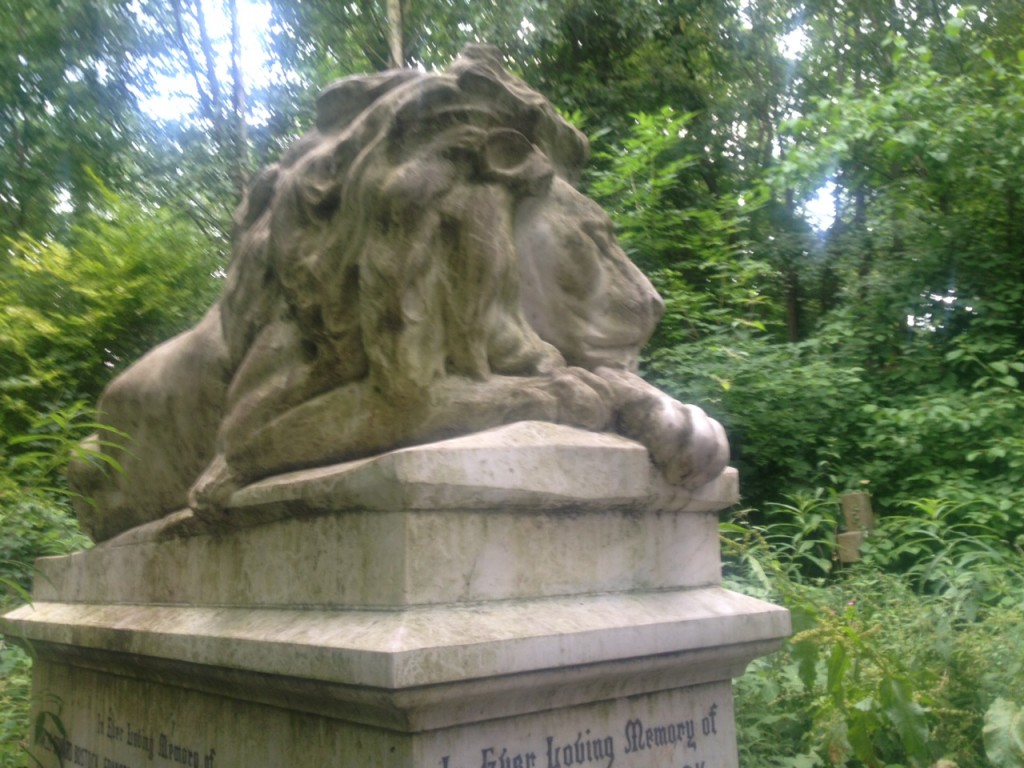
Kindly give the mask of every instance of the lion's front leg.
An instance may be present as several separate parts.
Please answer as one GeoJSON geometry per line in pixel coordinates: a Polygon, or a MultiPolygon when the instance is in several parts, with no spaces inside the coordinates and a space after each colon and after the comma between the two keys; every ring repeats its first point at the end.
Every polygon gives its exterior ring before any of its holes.
{"type": "Polygon", "coordinates": [[[267,422],[250,425],[248,419],[227,417],[219,438],[221,450],[192,487],[188,501],[197,516],[218,520],[233,492],[246,483],[288,470],[325,465],[382,453],[386,451],[480,431],[516,421],[541,420],[600,431],[612,426],[614,390],[602,377],[581,368],[568,367],[543,376],[493,376],[480,381],[460,376],[446,376],[414,391],[398,392],[375,387],[370,382],[357,382],[338,387],[284,411],[267,422]]]}
{"type": "Polygon", "coordinates": [[[494,376],[479,382],[455,375],[437,383],[432,389],[430,414],[416,438],[418,442],[429,442],[441,434],[466,434],[518,421],[539,420],[599,431],[611,428],[614,411],[614,389],[601,377],[582,368],[566,367],[546,375],[530,376],[494,376]]]}
{"type": "Polygon", "coordinates": [[[697,406],[680,403],[634,374],[616,369],[600,368],[595,372],[610,384],[615,394],[615,425],[618,432],[645,445],[654,461],[669,482],[689,488],[697,488],[714,479],[727,466],[729,459],[728,441],[722,426],[697,406]]]}

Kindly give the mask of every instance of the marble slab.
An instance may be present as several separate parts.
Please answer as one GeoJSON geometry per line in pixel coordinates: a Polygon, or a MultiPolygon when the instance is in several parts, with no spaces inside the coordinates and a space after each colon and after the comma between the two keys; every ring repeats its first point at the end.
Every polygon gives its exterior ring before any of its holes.
{"type": "Polygon", "coordinates": [[[701,589],[443,606],[397,611],[323,611],[292,609],[225,609],[143,605],[112,605],[46,602],[19,608],[5,617],[33,641],[116,652],[330,682],[390,689],[405,689],[538,671],[555,667],[626,661],[635,658],[777,639],[789,627],[786,610],[718,587],[701,589]]]}
{"type": "Polygon", "coordinates": [[[63,733],[53,731],[30,745],[31,753],[44,766],[90,766],[94,768],[278,768],[295,765],[348,768],[568,768],[575,766],[602,768],[737,768],[732,695],[728,682],[721,682],[434,730],[401,732],[194,690],[160,682],[140,685],[129,678],[42,661],[37,676],[37,690],[60,695],[63,733]]]}
{"type": "Polygon", "coordinates": [[[709,586],[720,582],[717,511],[738,499],[736,472],[730,469],[696,493],[670,487],[657,475],[641,445],[616,435],[593,433],[553,424],[526,422],[436,444],[404,449],[370,459],[271,478],[238,491],[221,525],[211,525],[184,512],[129,532],[85,552],[39,561],[34,596],[41,601],[253,607],[294,606],[321,608],[406,606],[709,586]]]}

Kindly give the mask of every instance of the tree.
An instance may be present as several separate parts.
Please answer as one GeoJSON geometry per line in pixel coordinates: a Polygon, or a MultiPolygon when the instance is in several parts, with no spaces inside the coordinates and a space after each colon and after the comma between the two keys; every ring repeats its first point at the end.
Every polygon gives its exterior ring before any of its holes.
{"type": "Polygon", "coordinates": [[[525,67],[527,57],[522,55],[532,30],[561,0],[513,0],[501,3],[479,3],[472,0],[364,0],[343,4],[320,0],[304,1],[282,0],[273,6],[277,28],[274,35],[274,49],[282,59],[291,62],[306,84],[322,86],[332,79],[350,74],[413,65],[435,68],[445,67],[467,42],[488,42],[500,45],[513,62],[525,67]]]}
{"type": "Polygon", "coordinates": [[[199,96],[200,116],[211,124],[213,144],[228,160],[231,178],[235,187],[236,199],[240,200],[249,180],[250,160],[245,84],[241,68],[241,47],[237,0],[227,0],[226,4],[230,27],[229,75],[230,83],[223,83],[218,52],[214,46],[204,8],[204,0],[172,0],[174,38],[177,48],[183,55],[199,96]]]}
{"type": "Polygon", "coordinates": [[[5,74],[0,85],[0,131],[5,138],[0,144],[0,239],[23,231],[39,238],[60,231],[68,222],[86,211],[92,195],[89,171],[108,177],[132,176],[133,145],[142,133],[133,87],[146,82],[136,57],[145,37],[132,23],[129,3],[120,1],[98,4],[82,0],[66,0],[62,2],[0,4],[0,66],[5,74]]]}

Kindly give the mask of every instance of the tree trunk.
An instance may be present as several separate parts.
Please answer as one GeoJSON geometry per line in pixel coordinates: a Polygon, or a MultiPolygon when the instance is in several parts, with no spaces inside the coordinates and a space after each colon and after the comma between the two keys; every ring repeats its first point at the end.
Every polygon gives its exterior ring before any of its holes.
{"type": "Polygon", "coordinates": [[[403,40],[403,17],[401,0],[387,0],[388,36],[391,61],[391,66],[395,68],[402,68],[405,64],[403,40]]]}
{"type": "Polygon", "coordinates": [[[231,29],[232,111],[234,120],[235,166],[234,172],[236,188],[241,196],[247,187],[250,163],[246,114],[246,96],[241,65],[241,47],[237,0],[228,0],[231,29]]]}
{"type": "Polygon", "coordinates": [[[789,269],[786,282],[786,315],[787,337],[789,342],[795,343],[800,340],[801,315],[800,286],[799,274],[795,266],[789,269]]]}
{"type": "Polygon", "coordinates": [[[213,124],[216,137],[219,143],[222,114],[222,109],[219,84],[213,64],[213,52],[205,25],[205,17],[202,10],[202,0],[197,0],[197,12],[195,18],[198,25],[202,48],[206,61],[205,70],[199,62],[192,48],[183,18],[184,13],[181,0],[172,0],[176,37],[186,59],[189,71],[195,83],[200,102],[201,112],[213,124]]]}

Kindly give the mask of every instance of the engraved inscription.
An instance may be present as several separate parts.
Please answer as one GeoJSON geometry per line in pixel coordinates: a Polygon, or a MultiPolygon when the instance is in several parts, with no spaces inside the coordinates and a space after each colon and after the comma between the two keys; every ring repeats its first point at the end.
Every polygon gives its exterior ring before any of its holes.
{"type": "Polygon", "coordinates": [[[186,766],[190,768],[215,768],[216,749],[199,747],[170,736],[162,731],[147,729],[137,723],[117,718],[112,714],[105,715],[99,714],[96,719],[96,735],[104,738],[112,745],[128,747],[138,751],[138,761],[125,762],[76,743],[69,738],[44,729],[36,732],[35,745],[57,756],[60,763],[89,768],[135,768],[151,762],[158,766],[186,766]]]}
{"type": "Polygon", "coordinates": [[[547,747],[547,762],[548,768],[559,768],[563,766],[582,765],[586,763],[595,763],[602,764],[607,768],[614,764],[614,739],[611,735],[600,738],[591,738],[589,728],[584,736],[583,732],[578,733],[574,741],[562,744],[556,744],[554,738],[550,736],[546,737],[547,747]]]}
{"type": "Polygon", "coordinates": [[[536,768],[536,754],[532,752],[510,754],[504,746],[498,754],[495,747],[487,747],[482,750],[482,759],[481,768],[536,768]]]}
{"type": "Polygon", "coordinates": [[[617,759],[629,766],[632,757],[651,752],[673,753],[673,764],[679,768],[713,768],[717,761],[709,762],[705,754],[709,745],[719,734],[719,703],[712,700],[701,716],[648,722],[639,717],[627,717],[618,729],[600,733],[587,727],[571,736],[547,734],[536,744],[488,744],[478,747],[477,758],[448,754],[442,755],[438,763],[440,768],[613,768],[617,759]]]}

